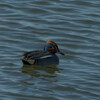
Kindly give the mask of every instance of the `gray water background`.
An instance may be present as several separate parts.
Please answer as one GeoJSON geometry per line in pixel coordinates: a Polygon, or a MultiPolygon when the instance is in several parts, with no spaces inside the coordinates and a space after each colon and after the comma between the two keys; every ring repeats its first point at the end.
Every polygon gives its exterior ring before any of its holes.
{"type": "Polygon", "coordinates": [[[0,100],[100,100],[100,0],[0,0],[0,100]],[[36,50],[43,49],[44,44],[48,40],[52,40],[56,42],[61,50],[65,53],[65,56],[58,55],[60,59],[60,64],[52,68],[38,67],[23,67],[21,60],[21,55],[26,51],[36,50]]]}

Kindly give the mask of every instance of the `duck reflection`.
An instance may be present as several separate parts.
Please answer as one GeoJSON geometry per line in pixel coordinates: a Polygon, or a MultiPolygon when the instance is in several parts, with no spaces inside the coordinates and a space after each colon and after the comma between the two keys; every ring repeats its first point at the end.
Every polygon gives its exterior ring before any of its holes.
{"type": "Polygon", "coordinates": [[[62,69],[59,68],[55,65],[42,66],[38,65],[23,65],[22,70],[23,73],[26,73],[33,76],[38,77],[42,77],[40,76],[47,77],[56,77],[56,74],[55,73],[60,71],[62,69]]]}

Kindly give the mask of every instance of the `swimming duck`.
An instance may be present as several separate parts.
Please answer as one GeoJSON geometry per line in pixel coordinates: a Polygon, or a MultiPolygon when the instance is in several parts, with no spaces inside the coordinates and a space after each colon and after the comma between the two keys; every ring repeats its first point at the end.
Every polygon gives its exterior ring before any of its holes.
{"type": "Polygon", "coordinates": [[[50,40],[49,41],[48,40],[44,46],[44,49],[43,50],[39,50],[27,52],[23,54],[22,59],[23,64],[30,65],[45,65],[58,64],[59,63],[59,59],[56,54],[57,53],[62,54],[60,55],[64,55],[65,54],[61,52],[58,47],[56,43],[50,40]]]}

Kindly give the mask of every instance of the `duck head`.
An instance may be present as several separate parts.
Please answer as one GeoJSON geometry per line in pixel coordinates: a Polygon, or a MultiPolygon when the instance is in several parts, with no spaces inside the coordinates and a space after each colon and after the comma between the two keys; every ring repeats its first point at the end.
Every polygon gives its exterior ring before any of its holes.
{"type": "Polygon", "coordinates": [[[47,41],[44,47],[44,51],[48,52],[53,54],[58,53],[62,55],[63,55],[65,54],[61,52],[58,47],[56,43],[50,40],[48,41],[47,41]]]}

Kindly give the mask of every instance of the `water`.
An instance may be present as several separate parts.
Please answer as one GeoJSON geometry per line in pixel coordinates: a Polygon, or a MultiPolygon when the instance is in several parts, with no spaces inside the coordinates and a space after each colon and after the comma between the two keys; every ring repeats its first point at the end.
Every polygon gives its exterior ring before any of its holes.
{"type": "Polygon", "coordinates": [[[98,0],[0,0],[0,100],[100,100],[100,1],[98,0]],[[21,61],[21,56],[25,51],[29,51],[33,50],[42,49],[44,45],[47,40],[52,40],[56,42],[61,50],[67,55],[63,56],[58,55],[60,59],[60,63],[52,68],[38,67],[34,66],[34,67],[24,67],[21,61]]]}

